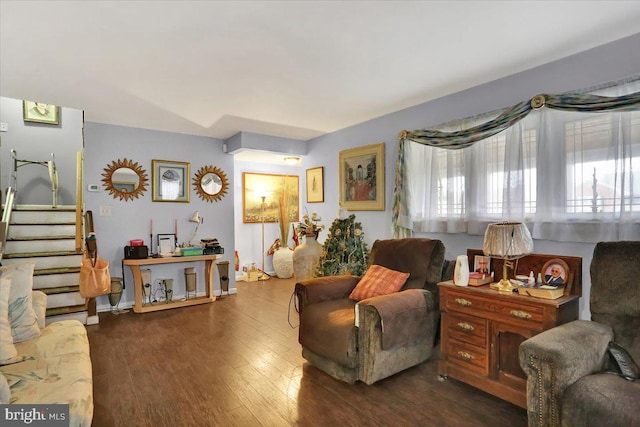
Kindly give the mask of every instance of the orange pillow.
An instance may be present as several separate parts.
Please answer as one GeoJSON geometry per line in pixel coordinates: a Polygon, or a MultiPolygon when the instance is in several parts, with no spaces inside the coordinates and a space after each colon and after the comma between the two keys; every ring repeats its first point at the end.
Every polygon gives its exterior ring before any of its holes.
{"type": "Polygon", "coordinates": [[[390,294],[399,291],[409,277],[409,273],[398,272],[379,265],[371,265],[367,270],[365,274],[356,286],[348,298],[356,301],[360,301],[371,297],[390,294]]]}

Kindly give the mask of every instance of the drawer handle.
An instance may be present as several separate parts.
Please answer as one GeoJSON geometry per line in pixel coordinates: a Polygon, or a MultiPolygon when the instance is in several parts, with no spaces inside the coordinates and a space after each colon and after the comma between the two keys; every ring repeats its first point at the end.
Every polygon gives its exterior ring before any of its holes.
{"type": "Polygon", "coordinates": [[[519,310],[511,310],[510,313],[513,316],[522,319],[529,319],[533,316],[527,312],[519,310]]]}
{"type": "Polygon", "coordinates": [[[462,306],[470,306],[472,305],[471,301],[468,300],[463,298],[456,298],[455,301],[458,304],[462,306]]]}
{"type": "Polygon", "coordinates": [[[473,331],[474,329],[473,325],[470,324],[465,322],[461,322],[457,324],[460,328],[466,331],[473,331]]]}
{"type": "Polygon", "coordinates": [[[457,353],[459,357],[468,361],[474,359],[474,356],[471,354],[467,352],[463,351],[458,351],[457,353]]]}

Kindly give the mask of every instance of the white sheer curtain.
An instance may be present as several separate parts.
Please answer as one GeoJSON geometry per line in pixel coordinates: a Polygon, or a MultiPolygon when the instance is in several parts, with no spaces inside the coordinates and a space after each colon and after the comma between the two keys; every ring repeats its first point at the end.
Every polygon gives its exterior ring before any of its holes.
{"type": "MultiPolygon", "coordinates": [[[[416,232],[483,234],[488,223],[505,220],[523,221],[529,225],[535,238],[563,241],[590,242],[609,240],[640,240],[640,111],[625,112],[584,113],[543,108],[535,111],[503,132],[459,150],[437,148],[407,141],[405,145],[406,181],[408,215],[398,218],[401,225],[416,232]]],[[[640,91],[640,79],[635,78],[612,86],[587,91],[598,95],[617,96],[640,91]]],[[[498,116],[499,111],[442,125],[436,129],[448,132],[470,128],[498,116]]]]}

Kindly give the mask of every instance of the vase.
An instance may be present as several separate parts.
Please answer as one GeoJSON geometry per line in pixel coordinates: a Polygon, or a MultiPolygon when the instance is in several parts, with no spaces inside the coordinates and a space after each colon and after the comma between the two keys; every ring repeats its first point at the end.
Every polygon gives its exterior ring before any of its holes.
{"type": "Polygon", "coordinates": [[[468,255],[461,255],[457,257],[455,266],[454,271],[454,284],[458,286],[468,286],[469,280],[469,272],[468,255]]]}
{"type": "Polygon", "coordinates": [[[314,273],[318,266],[322,250],[322,245],[316,241],[316,235],[306,235],[304,243],[295,248],[293,255],[293,265],[296,281],[306,280],[314,277],[314,273]]]}
{"type": "Polygon", "coordinates": [[[284,278],[284,279],[292,277],[294,271],[293,264],[293,259],[294,251],[287,247],[280,247],[273,253],[273,257],[272,261],[275,272],[278,278],[284,278]]]}

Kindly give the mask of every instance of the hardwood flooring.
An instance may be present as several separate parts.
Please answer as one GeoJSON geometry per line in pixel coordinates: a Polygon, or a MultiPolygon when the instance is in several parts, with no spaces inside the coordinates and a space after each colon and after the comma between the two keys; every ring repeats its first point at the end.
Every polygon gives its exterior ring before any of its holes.
{"type": "MultiPolygon", "coordinates": [[[[237,282],[238,294],[221,297],[215,303],[142,314],[131,313],[116,316],[109,313],[100,313],[100,324],[88,327],[94,378],[94,426],[336,426],[527,426],[526,411],[516,406],[452,379],[439,381],[436,358],[370,386],[360,383],[351,385],[335,380],[310,365],[302,358],[296,330],[290,327],[288,321],[289,302],[295,281],[274,279],[264,282],[237,282]]],[[[297,326],[297,312],[291,311],[291,321],[297,326]]]]}

